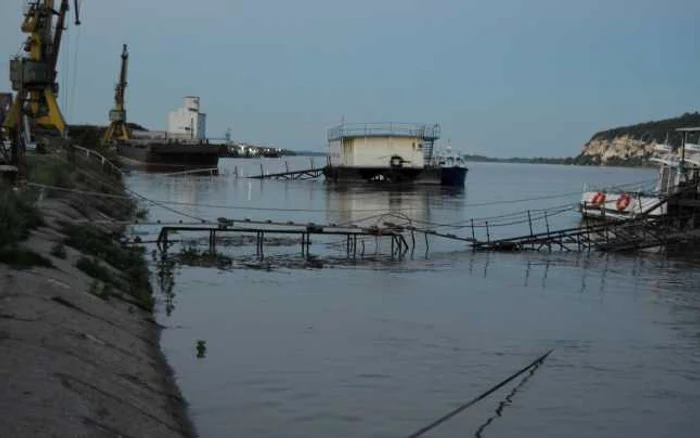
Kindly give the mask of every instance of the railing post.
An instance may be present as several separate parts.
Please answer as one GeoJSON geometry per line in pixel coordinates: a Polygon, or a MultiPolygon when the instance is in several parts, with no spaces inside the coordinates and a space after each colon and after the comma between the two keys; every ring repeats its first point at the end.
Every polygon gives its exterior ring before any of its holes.
{"type": "Polygon", "coordinates": [[[551,241],[550,228],[548,220],[548,214],[546,210],[544,216],[545,221],[547,236],[548,248],[551,253],[551,241]]]}
{"type": "Polygon", "coordinates": [[[473,218],[469,221],[471,221],[471,229],[473,244],[473,246],[476,242],[475,233],[474,220],[473,218]]]}
{"type": "Polygon", "coordinates": [[[530,210],[527,211],[528,220],[530,235],[531,246],[534,250],[534,246],[533,235],[534,235],[533,231],[533,227],[532,223],[531,214],[530,210]]]}

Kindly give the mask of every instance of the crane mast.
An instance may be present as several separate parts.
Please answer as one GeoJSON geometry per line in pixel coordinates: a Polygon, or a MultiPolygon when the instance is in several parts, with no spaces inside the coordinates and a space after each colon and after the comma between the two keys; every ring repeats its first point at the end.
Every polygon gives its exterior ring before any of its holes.
{"type": "MultiPolygon", "coordinates": [[[[69,0],[61,0],[57,10],[55,8],[56,0],[43,0],[29,2],[20,31],[29,35],[24,45],[25,56],[13,59],[10,63],[10,76],[13,90],[17,93],[3,126],[9,130],[21,131],[24,117],[29,118],[37,127],[57,132],[64,137],[66,133],[66,124],[57,102],[58,87],[57,80],[57,66],[62,38],[69,9],[69,0]]],[[[78,9],[78,0],[73,0],[76,15],[75,24],[79,26],[78,9]]]]}
{"type": "Polygon", "coordinates": [[[121,58],[121,67],[119,81],[115,88],[115,104],[113,109],[109,113],[110,124],[105,134],[103,141],[109,143],[121,140],[130,140],[130,132],[127,125],[126,109],[125,104],[125,94],[127,85],[128,63],[128,52],[127,45],[124,43],[121,58]]]}

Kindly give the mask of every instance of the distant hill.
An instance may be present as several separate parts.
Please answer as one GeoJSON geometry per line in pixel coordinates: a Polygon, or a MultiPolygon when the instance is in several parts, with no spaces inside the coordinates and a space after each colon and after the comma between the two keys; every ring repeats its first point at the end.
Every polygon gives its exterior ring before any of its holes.
{"type": "Polygon", "coordinates": [[[619,127],[599,132],[593,135],[590,141],[599,140],[610,140],[621,137],[626,136],[643,141],[648,142],[665,143],[667,135],[669,144],[676,146],[680,146],[682,142],[682,135],[675,131],[680,128],[695,127],[700,127],[700,113],[696,112],[692,113],[686,113],[679,117],[655,121],[651,121],[623,127],[619,127]]]}
{"type": "Polygon", "coordinates": [[[575,159],[575,164],[608,165],[629,165],[638,166],[648,164],[655,145],[661,143],[666,143],[668,137],[668,144],[678,147],[682,144],[682,135],[675,131],[680,128],[700,127],[700,112],[686,113],[679,117],[614,128],[596,133],[583,148],[581,153],[575,159]]]}

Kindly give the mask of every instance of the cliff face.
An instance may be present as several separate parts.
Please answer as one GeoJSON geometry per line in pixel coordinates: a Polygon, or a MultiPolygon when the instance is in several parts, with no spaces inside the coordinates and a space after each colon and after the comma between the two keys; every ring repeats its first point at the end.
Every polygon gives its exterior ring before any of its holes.
{"type": "Polygon", "coordinates": [[[675,147],[681,146],[682,137],[676,130],[680,128],[700,126],[700,113],[687,113],[679,117],[675,118],[649,122],[602,131],[594,134],[590,141],[583,146],[581,154],[576,159],[577,164],[623,165],[645,165],[653,154],[653,149],[656,144],[667,143],[675,147]]]}
{"type": "Polygon", "coordinates": [[[653,148],[658,143],[655,141],[644,141],[632,138],[629,134],[618,137],[614,137],[611,139],[592,139],[584,146],[581,154],[579,157],[582,161],[589,160],[591,164],[610,165],[624,163],[629,163],[642,164],[649,159],[653,152],[653,148]]]}

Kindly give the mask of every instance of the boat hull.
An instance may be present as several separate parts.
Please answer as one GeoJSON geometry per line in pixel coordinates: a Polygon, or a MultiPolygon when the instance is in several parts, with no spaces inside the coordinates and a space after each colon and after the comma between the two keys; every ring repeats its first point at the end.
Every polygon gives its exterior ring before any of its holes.
{"type": "Polygon", "coordinates": [[[193,169],[212,169],[218,166],[220,149],[217,145],[202,144],[154,143],[117,144],[117,153],[124,166],[143,170],[161,172],[174,172],[193,169]]]}
{"type": "Polygon", "coordinates": [[[338,183],[370,183],[427,185],[459,187],[464,187],[467,172],[467,168],[455,167],[444,168],[440,167],[430,167],[420,168],[398,167],[393,168],[381,167],[328,167],[323,170],[327,181],[338,183]]]}
{"type": "Polygon", "coordinates": [[[579,210],[584,218],[595,219],[610,221],[621,221],[628,220],[642,214],[652,217],[660,217],[666,215],[667,210],[666,205],[659,197],[633,194],[628,194],[621,192],[606,192],[604,198],[600,198],[601,192],[584,192],[581,200],[579,204],[579,210]],[[620,201],[622,196],[628,196],[630,201],[623,203],[620,201]]]}
{"type": "Polygon", "coordinates": [[[441,185],[449,187],[460,187],[464,186],[468,169],[464,167],[444,167],[440,169],[441,185]]]}

